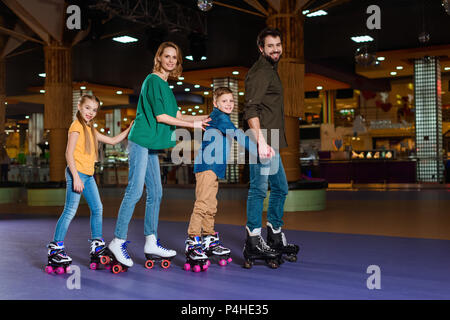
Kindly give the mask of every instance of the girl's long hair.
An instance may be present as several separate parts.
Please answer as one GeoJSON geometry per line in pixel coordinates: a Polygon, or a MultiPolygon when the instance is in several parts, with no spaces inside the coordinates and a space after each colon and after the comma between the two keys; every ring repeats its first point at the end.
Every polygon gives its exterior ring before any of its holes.
{"type": "MultiPolygon", "coordinates": [[[[96,158],[97,160],[98,158],[98,142],[95,131],[96,131],[94,127],[94,121],[92,120],[89,125],[85,122],[81,115],[80,111],[77,111],[76,116],[78,120],[82,125],[85,137],[85,153],[90,154],[91,154],[92,148],[93,147],[95,152],[96,158]],[[91,146],[91,140],[89,139],[88,128],[90,128],[91,133],[93,137],[94,142],[94,146],[91,146]]],[[[87,98],[88,99],[97,102],[99,109],[100,107],[100,101],[95,95],[83,94],[80,98],[78,102],[80,106],[84,104],[87,98]]]]}
{"type": "Polygon", "coordinates": [[[161,68],[161,64],[158,60],[158,56],[159,58],[163,53],[164,49],[170,47],[175,49],[177,53],[177,65],[175,69],[169,74],[170,77],[177,78],[182,74],[182,54],[180,49],[175,43],[171,42],[163,42],[159,46],[154,58],[154,63],[153,72],[161,72],[162,66],[161,68]]]}

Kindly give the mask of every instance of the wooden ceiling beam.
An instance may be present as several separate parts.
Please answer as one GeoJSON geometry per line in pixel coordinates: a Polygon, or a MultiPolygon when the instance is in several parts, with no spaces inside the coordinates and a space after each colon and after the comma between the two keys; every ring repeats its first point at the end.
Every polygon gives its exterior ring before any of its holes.
{"type": "Polygon", "coordinates": [[[268,11],[264,8],[264,6],[259,3],[258,0],[244,0],[245,2],[263,14],[267,16],[268,15],[268,11]]]}

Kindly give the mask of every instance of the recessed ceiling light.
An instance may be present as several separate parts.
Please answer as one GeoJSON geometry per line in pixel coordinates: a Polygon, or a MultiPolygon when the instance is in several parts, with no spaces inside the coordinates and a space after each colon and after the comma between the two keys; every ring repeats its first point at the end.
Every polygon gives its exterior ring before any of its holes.
{"type": "Polygon", "coordinates": [[[324,88],[321,86],[317,86],[316,88],[317,90],[321,90],[324,88]]]}
{"type": "Polygon", "coordinates": [[[41,88],[40,93],[45,93],[45,90],[42,89],[41,88]]]}
{"type": "Polygon", "coordinates": [[[391,75],[397,75],[397,72],[393,71],[394,72],[390,72],[391,75]]]}
{"type": "Polygon", "coordinates": [[[376,60],[380,61],[384,61],[385,59],[385,57],[381,56],[376,58],[378,59],[376,60]]]}
{"type": "Polygon", "coordinates": [[[203,110],[199,110],[199,113],[203,113],[203,110]]]}
{"type": "Polygon", "coordinates": [[[206,91],[205,90],[204,95],[209,95],[209,93],[210,92],[206,91]]]}
{"type": "Polygon", "coordinates": [[[183,83],[182,81],[179,81],[175,84],[180,85],[184,84],[183,83]]]}
{"type": "Polygon", "coordinates": [[[196,84],[195,83],[194,88],[200,88],[200,85],[196,84]]]}
{"type": "Polygon", "coordinates": [[[172,89],[175,87],[172,85],[170,85],[169,88],[172,89]]]}
{"type": "Polygon", "coordinates": [[[235,75],[239,75],[239,71],[233,71],[232,74],[235,75]]]}
{"type": "Polygon", "coordinates": [[[206,56],[202,56],[201,59],[202,61],[207,60],[207,57],[206,56]]]}
{"type": "Polygon", "coordinates": [[[309,17],[313,17],[326,15],[329,14],[325,11],[323,10],[319,10],[311,13],[307,13],[306,16],[309,17]]]}
{"type": "Polygon", "coordinates": [[[183,76],[179,76],[178,79],[180,80],[184,80],[184,77],[183,76]]]}
{"type": "Polygon", "coordinates": [[[239,95],[242,96],[244,95],[244,92],[239,92],[239,95]]]}
{"type": "Polygon", "coordinates": [[[186,111],[181,111],[182,114],[186,114],[186,111]]]}
{"type": "Polygon", "coordinates": [[[374,40],[373,38],[367,35],[363,35],[365,36],[359,36],[351,37],[351,39],[355,42],[359,43],[366,42],[370,42],[374,40]]]}
{"type": "Polygon", "coordinates": [[[190,108],[188,108],[187,111],[190,112],[193,110],[190,108]]]}
{"type": "Polygon", "coordinates": [[[45,78],[46,77],[46,73],[39,73],[39,76],[45,78]]]}
{"type": "Polygon", "coordinates": [[[193,108],[197,109],[201,108],[197,105],[193,108]]]}
{"type": "Polygon", "coordinates": [[[119,90],[120,91],[116,91],[116,94],[120,95],[124,93],[123,92],[119,90]]]}
{"type": "Polygon", "coordinates": [[[446,71],[450,70],[450,67],[445,67],[444,70],[446,71]]]}
{"type": "Polygon", "coordinates": [[[185,88],[184,91],[189,92],[190,90],[190,88],[185,88]]]}
{"type": "Polygon", "coordinates": [[[86,86],[80,86],[81,91],[82,90],[86,90],[86,86]]]}
{"type": "Polygon", "coordinates": [[[196,112],[192,112],[191,114],[195,116],[196,114],[196,112]]]}
{"type": "Polygon", "coordinates": [[[191,55],[184,57],[188,60],[193,61],[193,56],[191,55]]]}
{"type": "Polygon", "coordinates": [[[116,37],[111,40],[113,40],[117,42],[123,43],[127,43],[136,42],[138,41],[138,39],[128,36],[119,36],[121,37],[116,37]]]}
{"type": "Polygon", "coordinates": [[[397,66],[396,69],[398,70],[402,70],[403,68],[403,66],[397,66]]]}

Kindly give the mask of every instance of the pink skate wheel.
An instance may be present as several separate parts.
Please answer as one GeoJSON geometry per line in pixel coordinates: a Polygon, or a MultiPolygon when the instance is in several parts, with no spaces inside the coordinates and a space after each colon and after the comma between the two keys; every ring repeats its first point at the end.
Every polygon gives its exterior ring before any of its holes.
{"type": "Polygon", "coordinates": [[[62,267],[57,267],[55,271],[57,275],[58,274],[63,274],[64,272],[64,268],[62,267]]]}
{"type": "Polygon", "coordinates": [[[222,258],[219,262],[219,265],[222,266],[226,266],[227,264],[227,260],[223,259],[222,258]]]}
{"type": "Polygon", "coordinates": [[[233,261],[231,257],[230,256],[227,260],[228,263],[231,263],[233,261]]]}
{"type": "Polygon", "coordinates": [[[52,274],[54,271],[52,267],[50,266],[46,266],[45,268],[45,272],[48,274],[52,274]]]}
{"type": "Polygon", "coordinates": [[[65,268],[65,272],[68,273],[70,270],[70,266],[68,266],[65,268]]]}
{"type": "Polygon", "coordinates": [[[209,267],[211,264],[210,260],[207,260],[206,265],[209,267]]]}
{"type": "Polygon", "coordinates": [[[202,266],[202,270],[204,271],[208,270],[208,265],[206,264],[202,266]]]}
{"type": "Polygon", "coordinates": [[[199,265],[195,265],[193,268],[193,271],[197,273],[201,271],[201,269],[199,265]]]}
{"type": "Polygon", "coordinates": [[[183,265],[185,266],[182,268],[186,271],[189,271],[191,269],[191,265],[187,263],[183,265]]]}
{"type": "Polygon", "coordinates": [[[97,268],[97,263],[94,262],[90,264],[89,268],[92,270],[96,270],[97,268]]]}

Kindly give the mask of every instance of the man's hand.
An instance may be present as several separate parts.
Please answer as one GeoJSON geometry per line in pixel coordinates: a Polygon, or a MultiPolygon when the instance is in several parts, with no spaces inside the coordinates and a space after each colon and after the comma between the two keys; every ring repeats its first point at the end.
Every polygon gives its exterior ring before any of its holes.
{"type": "Polygon", "coordinates": [[[258,154],[261,159],[268,159],[272,158],[275,154],[275,152],[273,148],[264,141],[260,141],[258,144],[258,154]]]}

